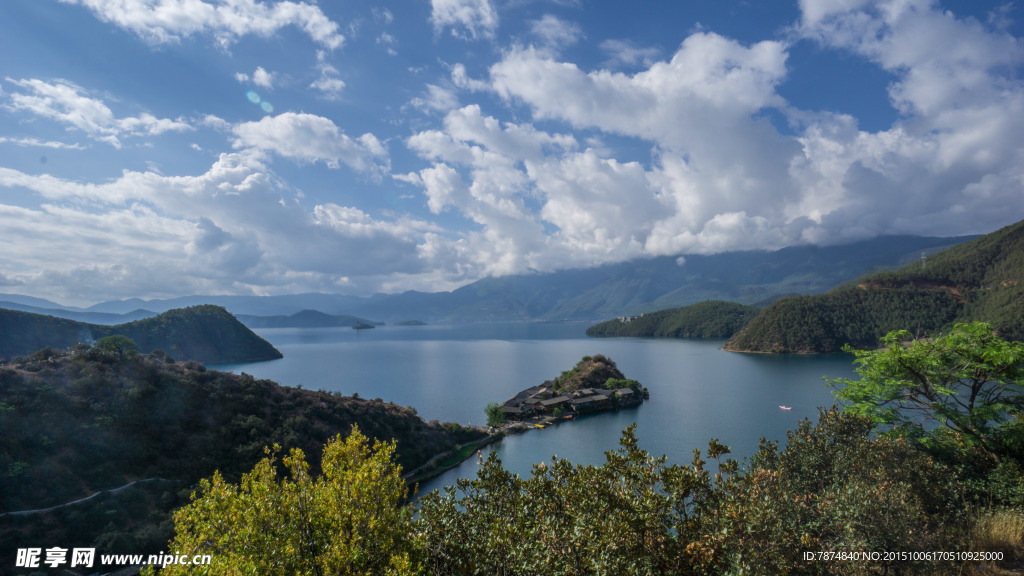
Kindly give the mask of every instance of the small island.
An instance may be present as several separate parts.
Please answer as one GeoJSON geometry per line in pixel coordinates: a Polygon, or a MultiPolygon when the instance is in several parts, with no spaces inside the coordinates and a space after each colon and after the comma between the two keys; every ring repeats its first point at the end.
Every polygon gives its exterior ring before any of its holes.
{"type": "Polygon", "coordinates": [[[649,397],[648,390],[635,380],[627,379],[612,360],[603,355],[586,356],[572,369],[564,372],[556,378],[524,390],[502,404],[492,403],[487,406],[488,425],[501,426],[508,431],[519,431],[534,427],[543,427],[561,420],[570,420],[580,415],[637,406],[649,397]]]}

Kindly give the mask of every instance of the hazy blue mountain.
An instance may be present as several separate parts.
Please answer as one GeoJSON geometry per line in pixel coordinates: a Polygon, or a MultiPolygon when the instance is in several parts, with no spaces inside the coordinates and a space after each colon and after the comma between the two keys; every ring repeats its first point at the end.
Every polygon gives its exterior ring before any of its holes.
{"type": "Polygon", "coordinates": [[[305,310],[317,310],[330,314],[345,314],[347,310],[367,300],[366,298],[346,295],[313,293],[276,296],[209,296],[197,295],[168,299],[143,300],[136,298],[99,303],[86,309],[91,312],[97,312],[122,314],[141,307],[158,312],[164,312],[171,309],[207,304],[223,306],[234,314],[242,314],[258,316],[290,315],[305,310]]]}
{"type": "MultiPolygon", "coordinates": [[[[122,314],[95,312],[88,312],[58,308],[45,308],[21,304],[16,302],[0,300],[0,308],[46,315],[94,324],[113,325],[134,321],[155,316],[157,314],[148,310],[138,309],[122,314]]],[[[54,306],[59,306],[58,304],[50,303],[54,306]]]]}
{"type": "MultiPolygon", "coordinates": [[[[933,253],[976,237],[949,238],[894,236],[831,247],[801,246],[772,251],[752,251],[644,259],[593,268],[483,279],[449,292],[430,293],[411,291],[398,294],[378,294],[368,297],[332,294],[302,294],[279,296],[192,296],[163,300],[131,299],[99,303],[86,311],[120,315],[141,309],[163,312],[170,309],[205,304],[222,306],[234,314],[256,316],[289,316],[308,309],[331,315],[346,315],[392,322],[415,317],[425,321],[595,320],[685,306],[707,300],[727,300],[746,304],[767,303],[783,295],[820,293],[867,273],[892,269],[920,258],[922,252],[933,253]]],[[[60,307],[50,302],[47,307],[60,307]]]]}
{"type": "Polygon", "coordinates": [[[431,320],[485,321],[490,320],[593,320],[684,306],[711,299],[733,301],[748,304],[767,303],[783,295],[820,293],[865,273],[894,268],[919,258],[923,252],[933,253],[976,237],[934,238],[901,236],[881,238],[844,246],[826,247],[802,246],[767,252],[756,251],[646,259],[582,270],[569,270],[548,274],[525,275],[483,279],[448,293],[429,294],[413,292],[368,299],[361,306],[349,309],[348,313],[386,319],[414,316],[431,320]]]}
{"type": "Polygon", "coordinates": [[[365,325],[372,326],[376,323],[366,319],[348,315],[330,315],[314,310],[304,310],[291,315],[260,316],[240,314],[235,317],[249,328],[308,328],[365,325]]]}
{"type": "Polygon", "coordinates": [[[51,309],[59,309],[79,311],[84,309],[62,305],[46,299],[16,294],[0,294],[0,300],[25,306],[30,306],[51,309]]]}

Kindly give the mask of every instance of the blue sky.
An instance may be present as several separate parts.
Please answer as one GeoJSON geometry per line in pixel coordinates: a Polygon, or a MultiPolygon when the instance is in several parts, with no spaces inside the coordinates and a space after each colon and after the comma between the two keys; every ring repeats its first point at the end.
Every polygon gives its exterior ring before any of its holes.
{"type": "Polygon", "coordinates": [[[588,2],[580,0],[440,0],[409,2],[328,2],[261,0],[5,0],[0,6],[0,290],[80,305],[114,298],[217,294],[351,293],[448,290],[484,277],[594,266],[637,258],[847,242],[888,234],[955,235],[988,232],[1024,218],[1024,107],[1022,9],[1016,2],[899,0],[588,2]]]}

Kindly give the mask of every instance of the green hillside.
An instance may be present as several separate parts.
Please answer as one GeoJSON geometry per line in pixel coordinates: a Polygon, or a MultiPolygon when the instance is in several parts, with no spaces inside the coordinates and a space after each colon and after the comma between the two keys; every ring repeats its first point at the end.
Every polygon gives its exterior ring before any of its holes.
{"type": "Polygon", "coordinates": [[[149,356],[108,354],[97,347],[81,347],[70,353],[46,349],[0,369],[0,540],[0,556],[14,558],[14,549],[51,541],[65,547],[97,547],[107,553],[151,554],[164,549],[171,534],[170,511],[186,502],[197,481],[218,471],[233,482],[264,456],[264,448],[278,444],[283,456],[293,447],[318,456],[325,442],[338,434],[347,435],[354,423],[368,437],[384,440],[397,439],[397,462],[409,470],[458,444],[483,437],[483,432],[453,424],[425,423],[413,409],[382,402],[281,386],[271,381],[205,369],[199,362],[174,362],[160,352],[149,356]],[[104,494],[92,500],[43,514],[2,515],[7,512],[51,507],[142,479],[149,479],[118,495],[104,494]]]}
{"type": "Polygon", "coordinates": [[[646,314],[636,317],[629,317],[607,321],[588,328],[586,332],[588,336],[661,337],[678,338],[728,338],[742,328],[761,311],[759,307],[717,300],[709,300],[685,307],[668,309],[646,314]]]}
{"type": "Polygon", "coordinates": [[[202,305],[168,311],[155,317],[112,326],[97,325],[32,313],[0,309],[0,359],[9,359],[26,355],[47,346],[59,349],[68,349],[80,343],[90,343],[106,336],[121,335],[133,339],[143,354],[162,349],[176,359],[213,363],[242,362],[280,358],[281,354],[270,343],[256,335],[222,307],[209,305],[202,305]]]}
{"type": "Polygon", "coordinates": [[[626,378],[614,361],[603,355],[599,354],[592,356],[584,356],[572,369],[564,371],[552,381],[554,390],[558,393],[563,394],[585,388],[612,389],[628,387],[640,393],[643,389],[639,382],[626,378]]]}
{"type": "Polygon", "coordinates": [[[1014,340],[1024,340],[1024,221],[969,242],[953,247],[895,271],[871,274],[823,294],[783,299],[769,306],[726,344],[727,350],[761,352],[835,352],[847,344],[861,348],[874,348],[881,336],[894,329],[906,329],[918,335],[929,335],[943,330],[956,322],[983,321],[990,323],[1002,337],[1014,340]]]}

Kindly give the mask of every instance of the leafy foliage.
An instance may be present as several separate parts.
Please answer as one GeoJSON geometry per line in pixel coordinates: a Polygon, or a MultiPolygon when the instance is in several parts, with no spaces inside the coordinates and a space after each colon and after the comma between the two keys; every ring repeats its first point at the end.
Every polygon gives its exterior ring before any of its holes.
{"type": "Polygon", "coordinates": [[[980,448],[996,461],[1011,451],[1000,441],[1001,433],[1013,414],[1019,413],[1024,407],[1024,343],[1007,341],[993,334],[990,325],[982,323],[956,325],[949,334],[932,340],[911,340],[907,331],[892,331],[882,339],[883,348],[876,350],[845,349],[855,354],[860,380],[842,379],[832,380],[839,398],[850,403],[849,410],[870,417],[877,423],[892,427],[893,431],[929,441],[951,440],[929,425],[935,422],[954,434],[955,439],[980,448]]]}
{"type": "Polygon", "coordinates": [[[565,371],[553,380],[554,389],[558,392],[567,392],[585,388],[605,388],[606,383],[610,380],[625,380],[625,377],[613,360],[603,355],[599,354],[592,356],[584,356],[572,369],[565,371]]]}
{"type": "Polygon", "coordinates": [[[801,573],[816,574],[849,574],[872,573],[939,574],[939,563],[915,562],[805,562],[801,555],[803,551],[924,551],[940,548],[953,534],[946,528],[956,524],[963,509],[963,491],[950,471],[900,438],[872,436],[874,425],[870,419],[834,408],[821,411],[817,425],[805,420],[787,434],[787,444],[781,451],[776,443],[763,442],[731,493],[727,509],[729,540],[736,573],[765,574],[801,573]]]}
{"type": "Polygon", "coordinates": [[[317,461],[326,440],[356,424],[365,435],[377,439],[396,439],[397,461],[410,470],[454,446],[484,437],[479,430],[423,421],[412,409],[381,402],[280,386],[272,381],[209,370],[195,362],[173,362],[165,353],[131,357],[108,354],[94,348],[80,347],[73,354],[49,349],[0,370],[0,511],[35,509],[57,505],[144,478],[163,479],[131,488],[123,495],[101,497],[42,516],[8,516],[0,518],[0,555],[11,556],[15,548],[46,540],[65,546],[90,547],[102,541],[109,553],[155,553],[163,549],[170,534],[170,511],[188,500],[188,487],[217,470],[229,481],[235,481],[262,457],[264,447],[276,444],[305,451],[317,461]]]}
{"type": "Polygon", "coordinates": [[[503,405],[496,402],[491,402],[485,407],[485,411],[487,423],[488,426],[498,426],[505,423],[506,419],[503,409],[503,405]]]}
{"type": "Polygon", "coordinates": [[[760,308],[737,303],[717,300],[709,300],[685,307],[662,310],[642,315],[626,322],[616,319],[607,321],[588,328],[586,332],[588,336],[666,337],[673,338],[728,338],[747,324],[760,312],[760,308]]]}
{"type": "Polygon", "coordinates": [[[138,345],[131,339],[121,335],[105,336],[95,342],[94,347],[98,352],[108,354],[115,354],[120,358],[130,358],[138,355],[138,345]]]}
{"type": "Polygon", "coordinates": [[[392,460],[396,444],[375,441],[373,447],[355,425],[345,441],[339,436],[329,441],[324,450],[320,477],[312,478],[303,452],[296,447],[283,461],[289,475],[279,479],[274,456],[265,457],[235,485],[225,482],[219,473],[201,483],[190,504],[174,513],[176,535],[170,547],[174,554],[211,555],[213,564],[200,570],[192,566],[171,565],[160,574],[250,574],[290,576],[297,574],[401,575],[412,574],[411,541],[407,533],[407,510],[400,506],[408,493],[399,468],[392,460]]]}
{"type": "Polygon", "coordinates": [[[695,567],[711,567],[720,562],[715,545],[702,544],[712,533],[713,524],[693,521],[714,506],[719,493],[713,489],[714,482],[697,456],[693,467],[666,466],[665,458],[652,458],[638,446],[632,427],[624,431],[620,450],[607,453],[603,467],[580,466],[555,458],[550,465],[535,465],[531,478],[521,478],[506,471],[492,452],[473,481],[461,479],[443,494],[436,491],[422,498],[415,528],[429,574],[685,574],[695,567]]]}
{"type": "Polygon", "coordinates": [[[930,550],[946,542],[946,526],[955,523],[963,494],[947,470],[900,438],[871,438],[871,420],[834,409],[822,412],[816,425],[804,420],[790,435],[786,449],[765,441],[746,467],[724,458],[729,449],[712,439],[706,455],[718,461],[718,473],[712,473],[698,451],[689,466],[670,465],[640,449],[632,427],[623,432],[620,450],[608,452],[602,466],[581,466],[556,458],[535,467],[529,479],[505,471],[493,452],[473,480],[460,480],[457,486],[423,496],[414,526],[429,574],[672,574],[850,574],[871,573],[934,574],[944,567],[936,563],[806,562],[803,551],[930,550]]]}

